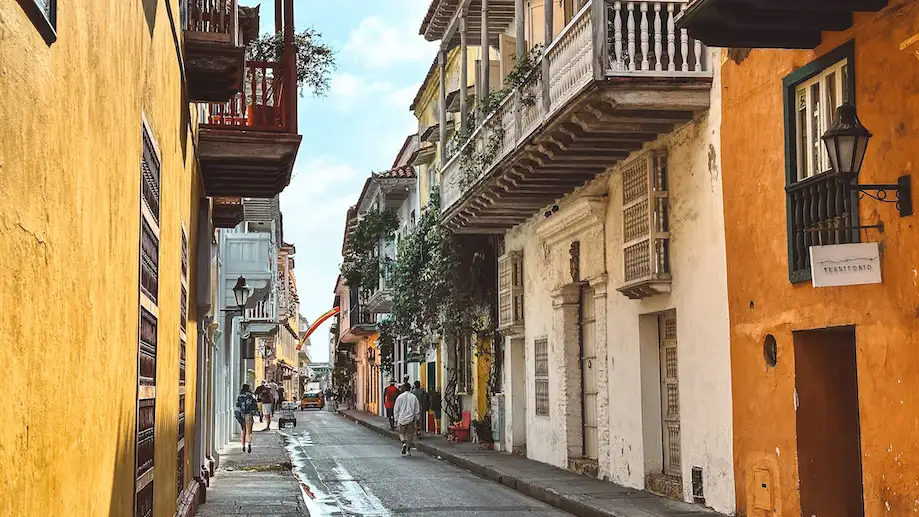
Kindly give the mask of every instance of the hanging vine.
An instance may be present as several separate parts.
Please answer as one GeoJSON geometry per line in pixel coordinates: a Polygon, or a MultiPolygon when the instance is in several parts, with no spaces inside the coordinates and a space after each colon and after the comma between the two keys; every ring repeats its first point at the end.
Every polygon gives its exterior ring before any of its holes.
{"type": "Polygon", "coordinates": [[[392,305],[389,318],[380,324],[380,345],[385,367],[391,369],[392,350],[399,343],[404,344],[408,355],[420,356],[437,344],[437,336],[452,338],[464,335],[488,335],[495,324],[494,302],[495,296],[495,254],[488,236],[454,235],[440,221],[440,193],[435,190],[422,213],[417,228],[400,242],[396,258],[389,268],[392,305]]]}
{"type": "Polygon", "coordinates": [[[394,213],[387,211],[371,211],[361,217],[348,233],[348,245],[341,268],[341,273],[350,288],[359,288],[365,293],[370,291],[376,286],[381,273],[389,268],[389,260],[378,255],[378,246],[381,241],[388,241],[392,239],[398,226],[398,220],[394,213]]]}
{"type": "Polygon", "coordinates": [[[471,186],[494,161],[503,147],[506,133],[502,117],[492,116],[507,98],[517,93],[518,101],[516,108],[518,114],[535,105],[539,97],[535,84],[541,76],[541,61],[543,50],[542,45],[536,45],[519,59],[504,81],[504,88],[491,92],[479,102],[474,111],[478,116],[469,118],[465,125],[460,124],[454,136],[460,155],[458,186],[464,190],[471,186]],[[487,133],[488,137],[481,145],[465,145],[472,139],[477,128],[476,120],[484,121],[481,131],[487,133]]]}

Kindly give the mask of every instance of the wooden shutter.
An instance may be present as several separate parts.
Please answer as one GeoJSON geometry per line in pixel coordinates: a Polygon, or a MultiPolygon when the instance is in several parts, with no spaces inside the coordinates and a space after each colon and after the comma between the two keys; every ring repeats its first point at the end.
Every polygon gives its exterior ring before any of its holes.
{"type": "Polygon", "coordinates": [[[527,19],[527,32],[529,48],[545,43],[545,21],[544,0],[529,0],[529,9],[527,19]]]}

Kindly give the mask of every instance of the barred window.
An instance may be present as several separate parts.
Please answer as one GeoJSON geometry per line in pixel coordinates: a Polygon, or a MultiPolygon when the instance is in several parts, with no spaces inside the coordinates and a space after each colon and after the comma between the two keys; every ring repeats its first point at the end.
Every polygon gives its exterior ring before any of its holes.
{"type": "Polygon", "coordinates": [[[836,109],[845,102],[855,105],[854,46],[851,41],[791,73],[783,80],[785,109],[786,157],[786,206],[789,278],[792,283],[811,279],[809,249],[812,246],[860,242],[859,231],[850,229],[858,225],[858,193],[853,191],[847,194],[829,164],[828,156],[821,138],[835,118],[836,109]]]}
{"type": "Polygon", "coordinates": [[[457,350],[457,393],[466,394],[473,392],[472,353],[472,339],[470,335],[459,339],[457,350]]]}
{"type": "Polygon", "coordinates": [[[549,381],[548,338],[535,339],[534,346],[535,369],[534,373],[535,395],[535,409],[536,415],[548,416],[549,412],[549,381]]]}

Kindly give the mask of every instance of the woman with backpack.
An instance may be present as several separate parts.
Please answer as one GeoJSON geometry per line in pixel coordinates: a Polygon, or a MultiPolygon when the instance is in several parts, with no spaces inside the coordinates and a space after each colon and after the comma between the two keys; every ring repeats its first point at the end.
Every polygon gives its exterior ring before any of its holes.
{"type": "Polygon", "coordinates": [[[240,423],[242,429],[241,436],[242,449],[251,454],[251,446],[253,439],[252,429],[253,425],[254,415],[259,414],[258,404],[254,396],[248,383],[242,385],[242,387],[239,395],[236,400],[235,413],[236,420],[240,423]],[[248,439],[248,450],[247,447],[247,437],[248,439]]]}

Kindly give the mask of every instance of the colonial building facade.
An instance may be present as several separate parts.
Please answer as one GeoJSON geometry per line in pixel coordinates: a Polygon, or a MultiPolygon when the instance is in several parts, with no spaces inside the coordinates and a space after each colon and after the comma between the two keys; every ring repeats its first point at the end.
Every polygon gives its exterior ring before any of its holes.
{"type": "Polygon", "coordinates": [[[914,372],[919,336],[916,269],[919,262],[915,216],[908,193],[915,197],[919,108],[915,102],[919,71],[919,4],[910,1],[802,2],[776,12],[747,1],[693,1],[677,23],[705,43],[733,48],[723,54],[722,82],[723,122],[721,136],[731,342],[735,484],[738,513],[752,517],[806,515],[910,515],[919,508],[919,467],[907,458],[917,457],[917,411],[914,402],[919,380],[914,372]],[[857,125],[840,126],[838,108],[846,103],[871,134],[857,175],[844,174],[853,161],[833,160],[821,138],[833,127],[843,136],[857,125]]]}
{"type": "Polygon", "coordinates": [[[442,41],[442,56],[458,47],[463,70],[469,42],[490,42],[498,67],[479,64],[476,98],[479,108],[490,95],[492,68],[508,71],[535,53],[537,60],[527,80],[513,84],[514,76],[502,73],[497,84],[505,87],[498,105],[485,112],[460,109],[459,120],[475,118],[474,131],[442,164],[443,219],[455,233],[499,235],[502,254],[498,261],[498,306],[503,385],[490,410],[504,448],[550,464],[729,512],[734,510],[729,334],[720,163],[720,55],[673,26],[683,2],[519,2],[494,0],[471,9],[468,2],[433,1],[421,30],[427,38],[442,41]],[[469,155],[485,163],[477,170],[469,165],[469,155]]]}

